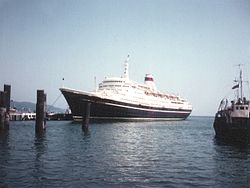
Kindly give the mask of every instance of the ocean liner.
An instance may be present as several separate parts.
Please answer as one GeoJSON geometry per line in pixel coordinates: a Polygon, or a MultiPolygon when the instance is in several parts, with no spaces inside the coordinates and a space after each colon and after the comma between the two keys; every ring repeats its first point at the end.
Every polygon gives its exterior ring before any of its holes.
{"type": "Polygon", "coordinates": [[[64,96],[71,110],[74,121],[81,121],[86,114],[86,106],[90,106],[89,115],[90,120],[116,120],[120,121],[125,120],[182,120],[187,118],[190,114],[192,110],[192,106],[189,102],[177,95],[173,94],[160,92],[155,85],[153,76],[150,74],[146,74],[144,84],[137,83],[129,79],[128,66],[129,55],[124,64],[124,74],[120,77],[112,77],[106,78],[101,82],[96,90],[91,92],[76,90],[63,87],[60,90],[64,96]]]}
{"type": "Polygon", "coordinates": [[[240,69],[240,74],[239,79],[235,80],[236,84],[231,88],[236,91],[236,98],[229,103],[227,99],[222,99],[217,113],[216,113],[213,126],[215,131],[216,137],[222,139],[229,141],[244,143],[248,143],[250,139],[250,119],[249,115],[250,111],[250,101],[246,99],[247,98],[243,96],[243,85],[242,72],[241,65],[239,65],[240,69]]]}

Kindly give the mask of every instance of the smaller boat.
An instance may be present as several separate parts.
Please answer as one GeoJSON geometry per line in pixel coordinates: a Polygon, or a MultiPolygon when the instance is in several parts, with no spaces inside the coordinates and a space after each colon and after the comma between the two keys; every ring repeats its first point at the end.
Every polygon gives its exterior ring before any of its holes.
{"type": "Polygon", "coordinates": [[[235,80],[236,84],[232,87],[233,90],[237,90],[236,98],[230,102],[229,104],[228,99],[223,99],[220,104],[218,111],[215,116],[214,122],[213,126],[216,134],[216,138],[220,138],[229,141],[233,141],[244,143],[249,143],[250,139],[250,116],[249,118],[250,101],[246,99],[247,98],[243,96],[243,87],[242,70],[240,65],[239,64],[240,70],[240,74],[239,79],[235,80]]]}

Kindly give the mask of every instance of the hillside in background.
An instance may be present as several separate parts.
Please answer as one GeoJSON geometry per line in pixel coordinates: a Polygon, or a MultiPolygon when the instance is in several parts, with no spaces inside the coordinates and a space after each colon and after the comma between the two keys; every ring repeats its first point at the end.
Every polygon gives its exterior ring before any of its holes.
{"type": "MultiPolygon", "coordinates": [[[[25,111],[34,112],[36,109],[36,104],[31,102],[22,102],[14,101],[12,102],[11,103],[11,107],[15,107],[18,111],[25,111]]],[[[65,112],[65,109],[58,108],[50,105],[47,105],[47,111],[50,112],[59,112],[61,113],[65,112]]]]}

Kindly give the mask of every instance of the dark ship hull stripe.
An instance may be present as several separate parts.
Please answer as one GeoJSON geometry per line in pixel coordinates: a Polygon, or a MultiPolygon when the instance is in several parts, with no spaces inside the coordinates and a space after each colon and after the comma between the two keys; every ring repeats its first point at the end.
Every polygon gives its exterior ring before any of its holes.
{"type": "Polygon", "coordinates": [[[248,118],[232,118],[230,123],[225,117],[215,117],[215,120],[213,125],[214,127],[215,133],[217,138],[222,138],[233,141],[236,141],[248,143],[250,140],[250,119],[248,118]]]}
{"type": "Polygon", "coordinates": [[[113,100],[109,99],[104,99],[94,96],[87,95],[82,93],[78,93],[70,91],[65,90],[61,90],[71,109],[73,116],[74,120],[79,120],[85,113],[85,107],[86,103],[90,102],[91,104],[90,118],[95,119],[115,119],[119,120],[126,119],[153,119],[170,120],[179,119],[179,120],[187,118],[191,112],[191,110],[181,109],[162,108],[156,107],[152,107],[141,105],[131,104],[113,100]]]}

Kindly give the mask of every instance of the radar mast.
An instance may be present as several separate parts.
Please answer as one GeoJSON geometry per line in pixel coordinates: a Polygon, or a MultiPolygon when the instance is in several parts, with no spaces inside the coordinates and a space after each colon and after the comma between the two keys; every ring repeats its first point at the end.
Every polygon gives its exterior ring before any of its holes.
{"type": "Polygon", "coordinates": [[[128,80],[129,78],[129,71],[128,73],[129,63],[128,65],[129,57],[131,56],[128,55],[124,63],[124,73],[123,77],[128,80]]]}

